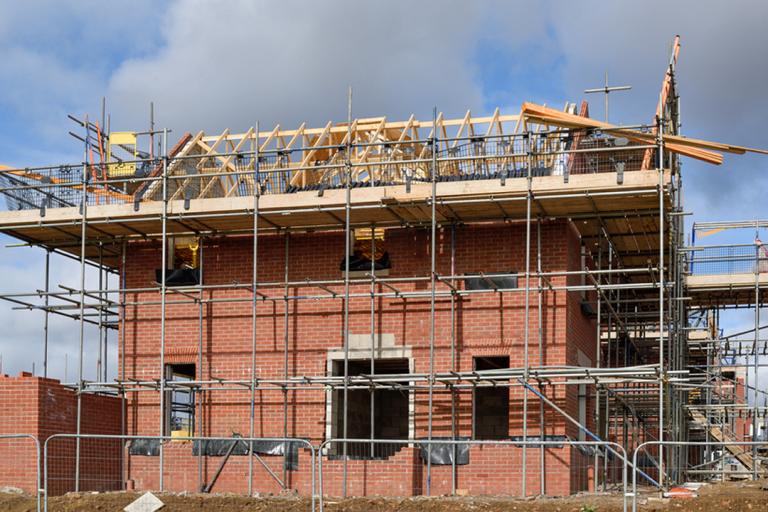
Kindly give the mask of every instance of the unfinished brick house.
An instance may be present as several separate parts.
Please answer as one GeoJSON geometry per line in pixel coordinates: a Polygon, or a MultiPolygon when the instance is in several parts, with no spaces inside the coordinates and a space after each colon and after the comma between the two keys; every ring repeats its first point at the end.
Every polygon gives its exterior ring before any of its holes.
{"type": "MultiPolygon", "coordinates": [[[[59,439],[60,465],[76,468],[54,491],[83,488],[277,492],[283,489],[339,495],[497,494],[504,495],[563,495],[621,482],[622,455],[648,439],[687,439],[686,390],[688,342],[686,326],[689,305],[678,299],[684,295],[679,154],[717,164],[723,157],[701,142],[678,138],[677,99],[674,89],[675,54],[663,86],[657,121],[641,129],[620,128],[589,118],[586,102],[557,110],[526,103],[518,114],[446,119],[441,113],[429,121],[368,118],[310,128],[186,134],[173,144],[165,131],[143,134],[150,149],[162,138],[162,156],[142,152],[138,133],[107,133],[85,122],[86,140],[102,157],[79,166],[2,171],[10,211],[0,214],[2,232],[61,254],[119,276],[119,287],[44,294],[46,315],[64,300],[79,305],[75,320],[99,326],[98,352],[106,361],[107,330],[118,331],[118,378],[60,384],[41,378],[77,397],[77,424],[55,429],[83,434],[122,434],[110,448],[106,439],[59,439]],[[85,407],[85,396],[106,400],[102,408],[85,407]],[[106,451],[119,466],[102,466],[106,451]],[[101,469],[104,478],[93,482],[87,476],[101,469]]],[[[688,451],[655,449],[639,461],[642,477],[653,483],[668,477],[658,466],[682,467],[688,451]]],[[[89,347],[80,330],[81,353],[89,347]]]]}
{"type": "MultiPolygon", "coordinates": [[[[658,179],[670,181],[671,171],[641,170],[649,149],[580,127],[589,117],[573,105],[566,113],[529,105],[530,113],[425,122],[366,119],[319,128],[222,135],[186,134],[160,162],[106,164],[86,182],[87,208],[59,205],[44,212],[19,208],[13,216],[84,221],[85,238],[109,236],[96,244],[63,244],[57,249],[101,262],[120,276],[120,290],[100,299],[115,313],[103,325],[119,330],[119,376],[116,382],[80,382],[80,392],[112,393],[124,398],[123,431],[128,436],[168,436],[173,441],[131,439],[122,457],[123,482],[108,481],[103,487],[184,490],[211,487],[218,491],[275,491],[287,486],[309,494],[313,480],[310,450],[287,439],[303,439],[322,449],[325,493],[414,495],[426,493],[541,494],[562,495],[594,487],[595,460],[614,460],[615,454],[571,443],[605,438],[596,426],[602,412],[595,395],[595,376],[601,373],[643,387],[657,378],[644,355],[625,353],[627,365],[618,372],[599,368],[600,287],[613,287],[607,260],[621,256],[624,265],[658,256],[655,251],[609,255],[606,236],[638,225],[649,245],[657,235],[646,228],[658,223],[658,179]],[[547,131],[536,116],[567,117],[574,129],[547,131]],[[191,441],[186,437],[260,438],[257,444],[191,441]],[[540,128],[519,133],[511,125],[527,117],[540,128]],[[627,208],[645,212],[628,219],[627,208]]],[[[124,150],[125,134],[110,135],[124,150]]],[[[14,236],[27,236],[17,224],[14,236]]]]}

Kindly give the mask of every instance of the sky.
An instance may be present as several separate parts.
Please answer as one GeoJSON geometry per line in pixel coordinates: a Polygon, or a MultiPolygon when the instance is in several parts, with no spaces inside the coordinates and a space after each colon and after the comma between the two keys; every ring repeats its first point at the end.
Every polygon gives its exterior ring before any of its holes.
{"type": "MultiPolygon", "coordinates": [[[[346,119],[347,87],[352,85],[354,117],[429,118],[433,107],[449,116],[491,113],[496,107],[514,115],[525,100],[559,107],[585,98],[583,89],[601,86],[606,71],[612,84],[633,86],[631,91],[611,94],[611,122],[629,124],[651,122],[674,35],[682,37],[678,74],[684,135],[750,146],[768,147],[761,128],[768,112],[764,91],[768,78],[768,62],[762,55],[768,46],[768,2],[756,0],[612,1],[409,1],[365,2],[341,0],[315,1],[176,0],[172,1],[29,0],[0,3],[0,163],[18,167],[80,161],[83,147],[66,133],[74,128],[66,114],[100,116],[101,98],[105,96],[113,130],[143,130],[149,126],[149,103],[154,101],[156,124],[179,135],[185,131],[244,131],[253,124],[295,126],[304,121],[313,126],[346,119]]],[[[721,167],[685,159],[683,163],[687,220],[749,220],[768,217],[765,200],[767,156],[728,156],[721,167]]],[[[42,313],[12,311],[7,304],[0,304],[0,350],[5,374],[41,367],[42,313]]],[[[13,240],[0,237],[0,291],[26,291],[43,286],[43,253],[38,249],[4,247],[13,240]]],[[[51,375],[64,378],[64,354],[69,354],[69,379],[73,379],[72,358],[77,350],[78,331],[71,321],[58,318],[51,323],[51,375]]],[[[53,257],[51,282],[77,284],[77,264],[53,257]]],[[[588,97],[592,117],[603,118],[602,97],[588,97]]],[[[726,319],[734,329],[747,325],[751,315],[742,312],[726,319]]],[[[726,234],[724,240],[751,243],[754,233],[726,234]]],[[[96,359],[86,360],[86,377],[91,379],[96,359]]],[[[88,330],[89,344],[96,334],[88,330]]]]}

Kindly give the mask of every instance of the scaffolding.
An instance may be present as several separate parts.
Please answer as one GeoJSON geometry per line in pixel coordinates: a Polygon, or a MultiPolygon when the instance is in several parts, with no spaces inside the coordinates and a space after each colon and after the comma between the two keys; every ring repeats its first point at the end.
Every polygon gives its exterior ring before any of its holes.
{"type": "MultiPolygon", "coordinates": [[[[768,353],[768,340],[760,336],[765,327],[761,322],[761,309],[765,306],[763,292],[766,286],[767,255],[759,237],[760,230],[768,226],[764,221],[697,222],[693,224],[690,246],[684,249],[689,253],[689,269],[687,279],[692,319],[689,338],[690,352],[690,368],[703,388],[686,407],[695,421],[692,437],[702,441],[719,440],[724,441],[747,438],[753,441],[765,441],[766,413],[767,408],[765,385],[760,383],[760,369],[766,367],[765,357],[768,353]],[[720,326],[721,312],[734,309],[753,309],[753,327],[727,333],[720,326]],[[755,239],[749,243],[738,243],[707,245],[701,243],[703,238],[726,231],[735,234],[738,239],[752,230],[755,239]]],[[[745,472],[755,477],[761,472],[761,463],[765,454],[759,452],[758,446],[753,446],[748,454],[742,449],[726,450],[739,461],[745,472]]],[[[722,464],[723,454],[717,458],[708,447],[705,459],[711,465],[722,464]]]]}
{"type": "MultiPolygon", "coordinates": [[[[78,379],[68,385],[78,392],[77,434],[81,430],[80,403],[83,393],[110,393],[124,398],[139,393],[158,394],[160,412],[174,391],[186,390],[204,399],[207,393],[229,390],[249,393],[249,438],[253,438],[257,390],[282,394],[282,437],[289,438],[289,392],[300,389],[343,392],[342,439],[347,439],[349,391],[370,390],[371,448],[374,440],[375,390],[396,388],[426,394],[428,451],[433,439],[433,398],[437,390],[451,394],[451,439],[458,439],[457,398],[462,392],[488,386],[507,386],[522,390],[522,467],[540,472],[538,494],[546,494],[544,449],[538,462],[527,460],[527,441],[543,434],[549,415],[562,415],[593,440],[618,442],[628,453],[644,440],[685,441],[691,439],[689,412],[694,391],[703,387],[706,421],[722,421],[722,411],[739,408],[738,400],[722,405],[723,359],[733,354],[727,338],[691,338],[700,303],[690,301],[687,283],[695,252],[684,244],[681,155],[711,158],[705,149],[693,150],[680,142],[678,97],[674,86],[675,50],[668,69],[655,123],[621,128],[601,123],[585,127],[586,106],[567,105],[561,116],[540,108],[518,114],[447,119],[435,110],[432,121],[391,122],[384,118],[353,119],[350,90],[348,121],[317,128],[259,130],[258,124],[244,133],[186,134],[170,149],[167,130],[145,132],[151,150],[116,162],[96,158],[113,135],[86,119],[83,123],[85,149],[83,163],[43,168],[0,170],[0,193],[6,197],[9,211],[0,214],[0,231],[46,251],[45,289],[0,296],[19,308],[45,312],[45,369],[47,365],[48,315],[71,317],[80,325],[78,379]],[[520,367],[460,372],[457,362],[456,304],[475,294],[522,296],[525,312],[537,311],[538,323],[524,313],[524,364],[520,367]],[[292,375],[289,369],[289,302],[330,301],[343,305],[343,374],[292,375]],[[378,374],[374,367],[379,299],[429,301],[428,372],[378,374]],[[593,367],[539,365],[546,341],[542,325],[545,294],[558,291],[589,294],[595,325],[596,360],[593,367]],[[482,273],[474,278],[486,284],[471,289],[454,269],[457,227],[489,223],[522,225],[525,231],[525,268],[522,272],[482,273]],[[248,378],[203,378],[203,316],[209,304],[250,304],[252,312],[248,378]],[[429,233],[430,270],[427,275],[391,277],[377,270],[374,256],[363,272],[350,269],[353,233],[369,231],[372,256],[376,250],[376,229],[423,228],[429,233]],[[291,236],[308,232],[344,233],[343,277],[336,279],[289,279],[291,236]],[[197,377],[173,381],[166,376],[166,312],[182,304],[197,309],[197,377]],[[159,307],[161,324],[155,378],[136,378],[126,369],[126,324],[130,308],[159,307]],[[231,237],[252,238],[251,283],[205,284],[206,242],[231,237]],[[257,378],[258,304],[283,304],[283,378],[257,378]],[[542,267],[542,227],[553,220],[569,222],[579,232],[586,264],[577,271],[545,271],[542,267]],[[370,372],[350,376],[350,300],[370,299],[370,372]],[[154,286],[127,287],[126,263],[131,245],[156,240],[161,248],[161,268],[154,286]],[[593,394],[595,431],[566,414],[546,394],[559,386],[589,386],[593,394]],[[181,236],[198,239],[197,283],[169,284],[170,240],[181,236]],[[259,282],[259,242],[266,237],[284,237],[284,279],[259,282]],[[435,371],[436,301],[449,301],[451,370],[435,371]],[[48,266],[51,253],[73,258],[80,263],[80,288],[50,289],[48,266]],[[96,381],[84,380],[85,325],[98,326],[99,362],[96,381]],[[107,380],[109,332],[122,332],[117,380],[107,380]],[[451,271],[439,273],[436,257],[439,236],[449,236],[451,271]],[[89,266],[98,270],[99,287],[85,286],[89,266]],[[119,276],[119,287],[109,288],[109,275],[119,276]],[[538,402],[538,418],[532,418],[530,401],[538,402]],[[161,151],[154,157],[155,140],[160,139],[161,151]],[[238,293],[214,297],[214,290],[238,293]]],[[[659,447],[656,459],[660,487],[678,481],[690,455],[686,446],[659,447]]],[[[606,453],[594,452],[597,482],[605,488],[614,470],[606,453]]],[[[166,435],[168,418],[160,413],[158,435],[166,435]]],[[[162,491],[164,454],[161,443],[158,465],[162,491]]],[[[426,494],[430,493],[431,459],[427,456],[426,494]]],[[[342,444],[346,490],[348,445],[342,444]]],[[[752,288],[760,304],[760,273],[752,288]]],[[[253,458],[249,458],[249,493],[253,480],[253,458]]],[[[530,494],[523,477],[522,495],[530,494]]]]}

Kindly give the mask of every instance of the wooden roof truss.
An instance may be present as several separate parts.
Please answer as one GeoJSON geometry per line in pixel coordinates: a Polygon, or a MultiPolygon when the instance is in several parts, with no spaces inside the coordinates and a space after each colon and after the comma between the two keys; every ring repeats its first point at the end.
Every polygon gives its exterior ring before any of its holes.
{"type": "MultiPolygon", "coordinates": [[[[383,117],[352,120],[351,127],[344,123],[334,124],[330,122],[319,128],[308,128],[304,122],[297,129],[283,130],[279,124],[270,130],[256,133],[253,127],[244,133],[234,134],[227,130],[217,135],[198,134],[169,164],[169,196],[171,200],[252,195],[254,186],[253,175],[256,160],[253,155],[257,142],[260,154],[259,175],[266,192],[279,193],[300,189],[342,186],[345,182],[348,163],[351,168],[351,180],[358,183],[381,183],[402,182],[407,179],[426,180],[430,178],[434,129],[436,124],[438,136],[437,151],[442,160],[438,172],[442,175],[483,172],[488,163],[481,158],[485,156],[486,144],[507,144],[506,150],[496,149],[497,154],[511,154],[513,149],[512,138],[520,126],[517,115],[501,115],[497,109],[492,116],[473,117],[469,111],[460,119],[447,119],[441,112],[435,121],[420,121],[412,114],[406,121],[392,122],[383,117]]],[[[159,183],[154,183],[144,198],[158,200],[162,189],[159,183]]],[[[494,162],[511,161],[511,156],[500,157],[494,162]]]]}

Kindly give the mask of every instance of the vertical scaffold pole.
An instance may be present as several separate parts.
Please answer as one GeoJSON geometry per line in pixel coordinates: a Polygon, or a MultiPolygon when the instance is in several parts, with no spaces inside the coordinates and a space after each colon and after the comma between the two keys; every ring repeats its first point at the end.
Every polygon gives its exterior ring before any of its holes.
{"type": "MultiPolygon", "coordinates": [[[[284,347],[283,356],[283,374],[284,380],[282,392],[283,394],[283,430],[282,434],[283,438],[288,438],[288,389],[289,367],[289,310],[290,303],[288,295],[289,293],[289,269],[290,247],[290,231],[286,230],[284,240],[284,283],[283,290],[284,302],[283,343],[284,347]]],[[[284,489],[287,488],[287,471],[289,451],[289,443],[283,441],[283,460],[282,485],[284,489]]]]}
{"type": "MultiPolygon", "coordinates": [[[[376,256],[375,233],[375,226],[371,225],[370,231],[371,241],[370,251],[371,257],[371,264],[370,269],[371,273],[370,294],[370,322],[371,336],[370,359],[370,367],[369,369],[371,377],[375,375],[375,341],[376,337],[375,308],[375,281],[376,271],[375,266],[376,256]]],[[[373,441],[375,437],[375,386],[371,385],[369,389],[370,411],[370,431],[369,433],[371,441],[370,446],[370,455],[372,459],[375,455],[375,444],[373,441]]]]}
{"type": "MultiPolygon", "coordinates": [[[[201,236],[198,241],[198,263],[199,285],[198,302],[198,355],[197,359],[198,363],[197,374],[200,381],[204,380],[203,365],[203,354],[204,348],[203,341],[204,337],[203,320],[204,307],[205,303],[204,298],[204,287],[205,277],[204,263],[205,257],[204,240],[201,236]]],[[[204,414],[205,392],[204,387],[200,386],[198,390],[196,403],[197,411],[194,416],[195,420],[194,424],[199,437],[204,437],[204,414]]],[[[204,456],[203,443],[198,443],[198,488],[202,489],[204,477],[203,474],[203,462],[204,456]]]]}
{"type": "MultiPolygon", "coordinates": [[[[123,240],[121,246],[121,261],[119,282],[120,294],[120,308],[121,314],[120,321],[119,342],[121,346],[119,353],[120,364],[118,378],[120,382],[121,404],[121,435],[127,435],[127,396],[124,382],[126,379],[126,318],[127,310],[126,306],[127,298],[126,272],[127,250],[127,242],[123,240]]],[[[127,478],[126,463],[126,457],[121,457],[122,490],[126,489],[127,478]]]]}
{"type": "Polygon", "coordinates": [[[106,382],[105,356],[104,337],[103,298],[102,290],[104,285],[103,280],[104,275],[103,268],[103,244],[100,240],[98,244],[98,288],[99,306],[97,319],[98,325],[98,351],[96,367],[96,380],[102,380],[103,374],[103,381],[106,382]]]}
{"type": "MultiPolygon", "coordinates": [[[[159,435],[163,436],[165,432],[166,411],[165,394],[166,377],[165,366],[166,307],[166,296],[167,290],[166,285],[168,240],[167,225],[168,206],[167,173],[168,168],[167,147],[167,129],[163,129],[162,185],[163,205],[162,209],[161,226],[162,231],[161,236],[162,245],[161,254],[161,277],[160,290],[161,294],[160,357],[160,371],[159,382],[160,396],[159,435]]],[[[160,440],[159,447],[159,490],[164,491],[164,443],[160,440]]]]}
{"type": "MultiPolygon", "coordinates": [[[[259,213],[259,203],[261,191],[259,172],[260,145],[259,132],[259,123],[257,122],[255,128],[255,142],[253,146],[254,156],[253,201],[253,226],[252,269],[252,311],[251,367],[250,402],[249,436],[252,440],[255,435],[255,404],[256,370],[257,322],[258,272],[258,243],[259,229],[258,225],[259,213]]],[[[249,447],[249,466],[248,470],[249,478],[248,488],[249,496],[253,496],[253,470],[254,466],[253,455],[253,440],[249,447]]]]}
{"type": "MultiPolygon", "coordinates": [[[[544,343],[543,320],[543,280],[541,276],[542,270],[542,247],[541,216],[537,217],[537,248],[538,300],[538,340],[539,366],[543,367],[547,364],[544,360],[544,343]]],[[[539,467],[540,465],[540,487],[539,492],[542,497],[546,494],[545,459],[545,446],[541,445],[539,450],[540,454],[539,467]]],[[[539,400],[539,432],[540,440],[545,440],[545,428],[544,401],[541,397],[539,400]]],[[[540,389],[543,397],[544,394],[543,389],[540,389]]]]}
{"type": "Polygon", "coordinates": [[[435,338],[436,270],[436,236],[437,232],[436,219],[436,197],[438,140],[437,131],[437,110],[435,106],[433,113],[431,175],[431,209],[430,213],[431,221],[430,250],[430,323],[429,356],[428,403],[428,435],[426,491],[428,497],[431,493],[431,462],[433,427],[434,372],[435,338]]]}
{"type": "Polygon", "coordinates": [[[345,226],[344,289],[343,330],[344,359],[343,406],[342,446],[343,454],[343,497],[347,497],[348,469],[348,444],[346,440],[348,432],[348,396],[349,378],[348,374],[349,368],[349,316],[350,282],[349,277],[350,267],[349,263],[350,255],[350,242],[351,177],[352,173],[351,164],[352,132],[352,90],[351,85],[348,90],[347,135],[345,157],[345,226]]]}
{"type": "MultiPolygon", "coordinates": [[[[756,244],[755,286],[754,291],[755,296],[754,329],[753,361],[754,377],[754,409],[752,413],[752,441],[758,441],[758,411],[759,371],[759,350],[758,350],[760,326],[760,268],[761,264],[760,259],[760,252],[761,246],[756,244]]],[[[752,479],[756,481],[758,477],[757,462],[757,445],[752,445],[753,472],[752,479]]],[[[756,232],[755,234],[756,240],[759,239],[759,220],[755,220],[755,226],[756,232]]],[[[746,388],[745,393],[748,405],[748,396],[749,392],[746,388]]]]}
{"type": "MultiPolygon", "coordinates": [[[[86,138],[82,172],[81,226],[80,255],[80,293],[79,316],[79,352],[78,375],[77,407],[76,416],[76,431],[78,437],[81,432],[83,381],[84,355],[85,296],[86,244],[87,233],[88,175],[88,154],[89,150],[88,143],[88,119],[86,115],[86,138]]],[[[80,478],[80,437],[76,438],[75,482],[75,492],[79,492],[80,478]]]]}
{"type": "MultiPolygon", "coordinates": [[[[599,336],[598,353],[600,360],[600,366],[606,368],[611,366],[610,356],[612,344],[619,345],[621,338],[622,329],[627,330],[626,323],[623,323],[618,313],[621,306],[620,301],[620,290],[609,289],[606,293],[598,295],[601,319],[606,318],[606,345],[607,349],[603,360],[601,333],[599,336]]],[[[610,285],[621,281],[621,277],[613,273],[615,268],[620,268],[621,264],[618,258],[618,253],[614,248],[613,241],[608,237],[607,230],[603,234],[607,243],[606,257],[608,273],[605,277],[606,282],[610,285]]],[[[607,438],[609,426],[609,415],[610,411],[609,404],[611,397],[608,387],[603,384],[600,395],[606,404],[600,403],[602,410],[597,412],[600,423],[598,434],[607,438]]],[[[606,453],[601,453],[602,469],[600,473],[601,486],[605,488],[607,476],[606,453]]],[[[603,267],[601,251],[601,260],[600,267],[603,267]]]]}
{"type": "MultiPolygon", "coordinates": [[[[103,323],[108,321],[108,315],[104,313],[104,309],[106,306],[105,301],[109,300],[109,294],[105,291],[100,298],[100,306],[102,314],[103,341],[104,350],[103,365],[103,381],[107,383],[109,368],[108,362],[109,354],[109,328],[105,325],[103,323]]],[[[104,274],[104,283],[105,287],[109,288],[109,273],[106,268],[102,267],[104,274]]]]}
{"type": "Polygon", "coordinates": [[[45,304],[44,317],[44,335],[43,366],[43,377],[47,379],[48,371],[48,351],[49,329],[49,301],[50,279],[50,256],[51,250],[46,248],[45,269],[45,287],[44,289],[45,293],[44,306],[45,304]]]}
{"type": "MultiPolygon", "coordinates": [[[[451,282],[450,308],[451,312],[450,318],[451,324],[450,332],[451,340],[451,372],[457,371],[456,364],[456,280],[452,277],[451,282]]],[[[457,421],[456,417],[457,409],[457,393],[455,387],[451,384],[451,437],[455,442],[457,435],[457,421]]],[[[457,485],[457,467],[456,463],[457,455],[457,446],[454,442],[452,446],[453,452],[451,471],[451,494],[455,496],[457,485]]],[[[451,248],[450,275],[455,277],[456,228],[456,223],[451,223],[451,248]]]]}
{"type": "MultiPolygon", "coordinates": [[[[664,332],[665,328],[664,323],[665,271],[664,273],[665,241],[664,186],[664,144],[663,137],[664,121],[662,108],[662,116],[657,120],[658,126],[658,138],[657,142],[659,154],[658,158],[659,196],[659,433],[658,438],[660,443],[664,442],[664,403],[665,395],[664,391],[666,374],[664,366],[664,340],[664,332]]],[[[659,445],[659,485],[663,489],[665,479],[664,450],[663,443],[659,445]]]]}
{"type": "MultiPolygon", "coordinates": [[[[678,262],[677,245],[678,241],[677,234],[678,230],[675,199],[676,194],[672,160],[673,154],[670,154],[670,207],[671,213],[668,234],[670,241],[670,250],[668,256],[669,276],[672,284],[667,299],[667,341],[669,349],[668,356],[670,370],[681,370],[681,357],[682,353],[676,314],[680,301],[676,300],[682,296],[679,292],[680,277],[677,272],[678,262]]],[[[681,434],[682,408],[677,406],[681,404],[681,389],[671,387],[667,395],[670,404],[671,428],[669,439],[673,441],[681,441],[681,434]]],[[[680,459],[681,446],[673,445],[670,454],[671,463],[673,470],[673,477],[675,481],[679,481],[683,466],[680,459]]],[[[674,120],[670,118],[669,128],[672,133],[674,127],[674,120]]]]}
{"type": "MultiPolygon", "coordinates": [[[[596,343],[595,352],[596,368],[600,368],[602,363],[601,358],[601,331],[602,297],[599,289],[596,294],[597,305],[596,306],[596,343]]],[[[598,436],[604,437],[603,431],[601,433],[600,398],[600,388],[596,383],[595,388],[595,424],[597,427],[598,436]]],[[[600,461],[599,450],[595,450],[594,457],[594,489],[597,490],[598,486],[598,469],[600,465],[600,461]]],[[[602,244],[598,236],[598,269],[602,271],[602,244]]],[[[598,275],[598,281],[602,284],[602,277],[598,275]]]]}
{"type": "MultiPolygon", "coordinates": [[[[531,236],[532,182],[533,148],[532,134],[526,130],[525,137],[527,141],[527,183],[526,206],[525,261],[524,322],[524,379],[527,386],[529,377],[529,332],[530,328],[529,321],[530,293],[530,262],[531,256],[530,252],[531,236]]],[[[523,437],[521,481],[521,494],[524,498],[527,494],[527,441],[528,393],[523,391],[523,410],[522,433],[523,437]]]]}

